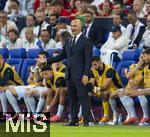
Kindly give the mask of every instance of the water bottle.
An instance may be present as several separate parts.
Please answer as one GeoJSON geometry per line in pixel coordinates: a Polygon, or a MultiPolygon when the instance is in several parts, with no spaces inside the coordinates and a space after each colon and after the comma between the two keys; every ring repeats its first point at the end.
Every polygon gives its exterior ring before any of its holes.
{"type": "Polygon", "coordinates": [[[122,114],[120,113],[118,117],[118,124],[121,125],[122,125],[122,114]]]}

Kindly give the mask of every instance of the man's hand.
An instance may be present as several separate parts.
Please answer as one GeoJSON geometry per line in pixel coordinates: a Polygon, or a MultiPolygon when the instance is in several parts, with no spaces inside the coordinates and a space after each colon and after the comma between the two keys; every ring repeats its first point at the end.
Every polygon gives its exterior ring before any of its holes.
{"type": "Polygon", "coordinates": [[[88,81],[89,81],[88,76],[83,76],[82,79],[82,83],[85,87],[87,85],[88,81]]]}

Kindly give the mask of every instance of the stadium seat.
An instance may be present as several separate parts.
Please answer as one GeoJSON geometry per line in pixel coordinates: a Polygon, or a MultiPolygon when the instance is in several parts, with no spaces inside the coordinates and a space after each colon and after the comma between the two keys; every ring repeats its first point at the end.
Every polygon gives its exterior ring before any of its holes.
{"type": "Polygon", "coordinates": [[[93,50],[93,56],[97,56],[100,57],[100,49],[94,47],[93,50]]]}
{"type": "Polygon", "coordinates": [[[36,61],[34,59],[26,58],[23,63],[21,71],[21,77],[25,84],[27,84],[27,79],[29,75],[30,67],[35,65],[36,63],[36,61]]]}
{"type": "Polygon", "coordinates": [[[38,57],[39,52],[44,51],[44,49],[29,49],[28,54],[27,52],[27,57],[31,59],[34,59],[38,57]]]}
{"type": "Polygon", "coordinates": [[[50,57],[52,57],[53,52],[56,51],[61,51],[63,49],[48,49],[47,51],[50,57]]]}
{"type": "Polygon", "coordinates": [[[22,66],[23,60],[26,56],[26,50],[23,48],[19,49],[11,49],[10,54],[10,58],[7,59],[6,62],[15,68],[15,69],[18,73],[20,75],[21,68],[22,66]]]}
{"type": "Polygon", "coordinates": [[[10,57],[13,58],[26,58],[26,50],[23,48],[19,48],[21,49],[15,48],[17,49],[11,49],[10,52],[10,57]]]}
{"type": "Polygon", "coordinates": [[[0,55],[2,55],[4,59],[8,58],[9,56],[9,52],[7,48],[0,48],[0,55]]]}
{"type": "Polygon", "coordinates": [[[132,63],[137,63],[140,55],[141,51],[137,50],[128,50],[124,52],[123,55],[123,60],[119,62],[116,68],[116,69],[118,72],[121,78],[124,85],[126,85],[128,81],[125,76],[124,71],[125,73],[125,69],[128,69],[130,65],[134,64],[132,63]]]}
{"type": "Polygon", "coordinates": [[[14,68],[18,73],[20,76],[21,66],[22,68],[23,59],[19,58],[21,59],[17,58],[10,58],[6,60],[7,63],[13,67],[14,67],[14,68]]]}
{"type": "Polygon", "coordinates": [[[128,60],[133,61],[138,61],[139,57],[141,53],[141,50],[126,50],[128,51],[124,51],[123,56],[123,60],[126,61],[130,61],[128,60]]]}

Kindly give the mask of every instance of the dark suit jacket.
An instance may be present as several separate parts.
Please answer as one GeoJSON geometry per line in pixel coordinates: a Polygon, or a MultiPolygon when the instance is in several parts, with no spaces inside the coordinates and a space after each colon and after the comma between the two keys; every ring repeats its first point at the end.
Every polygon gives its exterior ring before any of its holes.
{"type": "MultiPolygon", "coordinates": [[[[99,26],[98,26],[93,22],[89,31],[89,32],[88,36],[93,43],[93,45],[99,48],[99,43],[101,45],[102,44],[102,40],[104,32],[103,28],[99,26]]],[[[84,27],[83,28],[84,30],[84,27]]]]}
{"type": "Polygon", "coordinates": [[[88,40],[85,36],[81,35],[78,39],[73,49],[71,46],[71,38],[67,39],[64,47],[60,55],[59,55],[55,57],[49,58],[47,61],[49,64],[60,61],[66,58],[67,59],[66,68],[66,79],[69,79],[71,77],[73,79],[80,79],[84,76],[83,75],[89,76],[90,71],[91,67],[92,53],[92,45],[89,39],[88,40]]]}

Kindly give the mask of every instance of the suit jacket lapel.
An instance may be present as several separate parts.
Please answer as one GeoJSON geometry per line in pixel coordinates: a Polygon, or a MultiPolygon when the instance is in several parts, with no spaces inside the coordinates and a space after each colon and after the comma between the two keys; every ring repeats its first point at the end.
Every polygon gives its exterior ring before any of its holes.
{"type": "Polygon", "coordinates": [[[81,35],[76,42],[74,47],[72,47],[72,54],[79,48],[83,37],[83,35],[81,35]]]}

